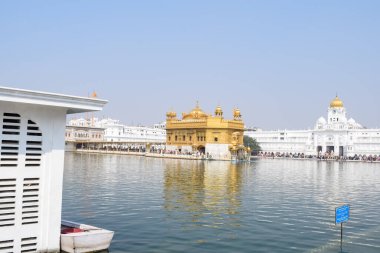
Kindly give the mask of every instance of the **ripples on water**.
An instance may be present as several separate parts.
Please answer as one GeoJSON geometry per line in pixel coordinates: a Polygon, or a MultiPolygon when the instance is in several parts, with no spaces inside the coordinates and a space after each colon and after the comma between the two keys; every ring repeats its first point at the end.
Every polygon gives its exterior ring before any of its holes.
{"type": "Polygon", "coordinates": [[[272,160],[261,160],[251,163],[233,164],[229,162],[179,160],[111,155],[95,155],[66,153],[63,200],[63,218],[107,228],[116,232],[110,249],[111,253],[124,252],[340,252],[340,227],[334,224],[334,208],[343,203],[351,204],[351,219],[344,227],[344,252],[380,252],[380,164],[358,163],[344,163],[320,161],[272,160]]]}

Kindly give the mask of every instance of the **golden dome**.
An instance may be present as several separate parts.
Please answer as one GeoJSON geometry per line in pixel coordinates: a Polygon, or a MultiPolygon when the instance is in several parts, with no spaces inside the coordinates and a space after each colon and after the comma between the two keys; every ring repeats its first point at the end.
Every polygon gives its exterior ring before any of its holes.
{"type": "Polygon", "coordinates": [[[237,108],[235,108],[233,112],[233,116],[236,120],[236,118],[240,118],[241,117],[241,113],[239,109],[237,108]]]}
{"type": "Polygon", "coordinates": [[[218,116],[222,116],[223,112],[221,107],[218,105],[215,110],[215,115],[218,116]]]}
{"type": "Polygon", "coordinates": [[[91,98],[97,98],[97,94],[94,90],[92,94],[91,93],[91,98]]]}
{"type": "Polygon", "coordinates": [[[200,107],[199,108],[198,102],[196,106],[189,114],[183,114],[183,119],[191,119],[206,118],[209,116],[204,112],[203,111],[200,107]]]}
{"type": "Polygon", "coordinates": [[[167,118],[175,118],[176,116],[176,112],[172,111],[170,111],[166,113],[167,118]]]}
{"type": "Polygon", "coordinates": [[[343,101],[338,98],[338,96],[337,96],[331,101],[330,106],[332,108],[339,108],[344,107],[343,105],[343,101]]]}

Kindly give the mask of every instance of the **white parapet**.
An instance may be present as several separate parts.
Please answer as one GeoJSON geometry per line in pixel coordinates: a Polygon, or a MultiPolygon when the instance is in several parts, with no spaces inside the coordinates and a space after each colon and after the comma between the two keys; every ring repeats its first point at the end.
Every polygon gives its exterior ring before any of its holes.
{"type": "Polygon", "coordinates": [[[101,110],[107,101],[103,100],[77,97],[48,93],[0,87],[0,137],[1,141],[0,170],[0,253],[5,252],[59,252],[63,173],[64,161],[64,142],[66,114],[101,110]]]}
{"type": "Polygon", "coordinates": [[[212,158],[217,159],[229,159],[231,158],[231,154],[229,150],[229,145],[227,144],[214,144],[208,143],[205,148],[206,154],[210,155],[212,158]]]}

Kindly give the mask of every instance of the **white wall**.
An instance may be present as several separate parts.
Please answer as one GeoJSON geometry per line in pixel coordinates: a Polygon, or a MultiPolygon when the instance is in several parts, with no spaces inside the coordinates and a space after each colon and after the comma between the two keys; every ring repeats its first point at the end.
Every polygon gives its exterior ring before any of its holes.
{"type": "Polygon", "coordinates": [[[166,147],[165,147],[167,151],[178,152],[179,152],[179,148],[181,149],[181,153],[190,152],[194,151],[192,150],[192,146],[188,145],[177,146],[175,145],[166,145],[166,147]]]}
{"type": "Polygon", "coordinates": [[[229,151],[229,145],[227,144],[206,144],[205,148],[206,154],[208,153],[213,157],[211,158],[220,159],[228,159],[232,156],[231,155],[229,151]]]}

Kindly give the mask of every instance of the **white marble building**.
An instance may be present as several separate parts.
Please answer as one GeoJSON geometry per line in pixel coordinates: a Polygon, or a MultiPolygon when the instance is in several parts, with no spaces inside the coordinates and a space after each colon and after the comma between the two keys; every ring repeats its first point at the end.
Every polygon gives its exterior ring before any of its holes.
{"type": "Polygon", "coordinates": [[[160,143],[164,144],[166,140],[166,136],[165,123],[156,124],[152,127],[138,126],[129,126],[123,124],[118,120],[107,118],[100,120],[96,118],[90,119],[78,118],[80,119],[74,119],[69,121],[67,129],[74,126],[79,127],[93,128],[104,129],[103,142],[114,142],[146,144],[149,143],[160,143]]]}
{"type": "Polygon", "coordinates": [[[245,134],[257,140],[261,147],[263,152],[286,153],[299,153],[307,155],[315,155],[329,153],[338,156],[370,155],[380,155],[380,129],[367,129],[353,119],[347,119],[345,107],[340,99],[337,97],[331,101],[328,108],[327,119],[320,117],[316,123],[314,129],[302,130],[279,130],[269,131],[259,129],[255,131],[246,131],[245,134]]]}

